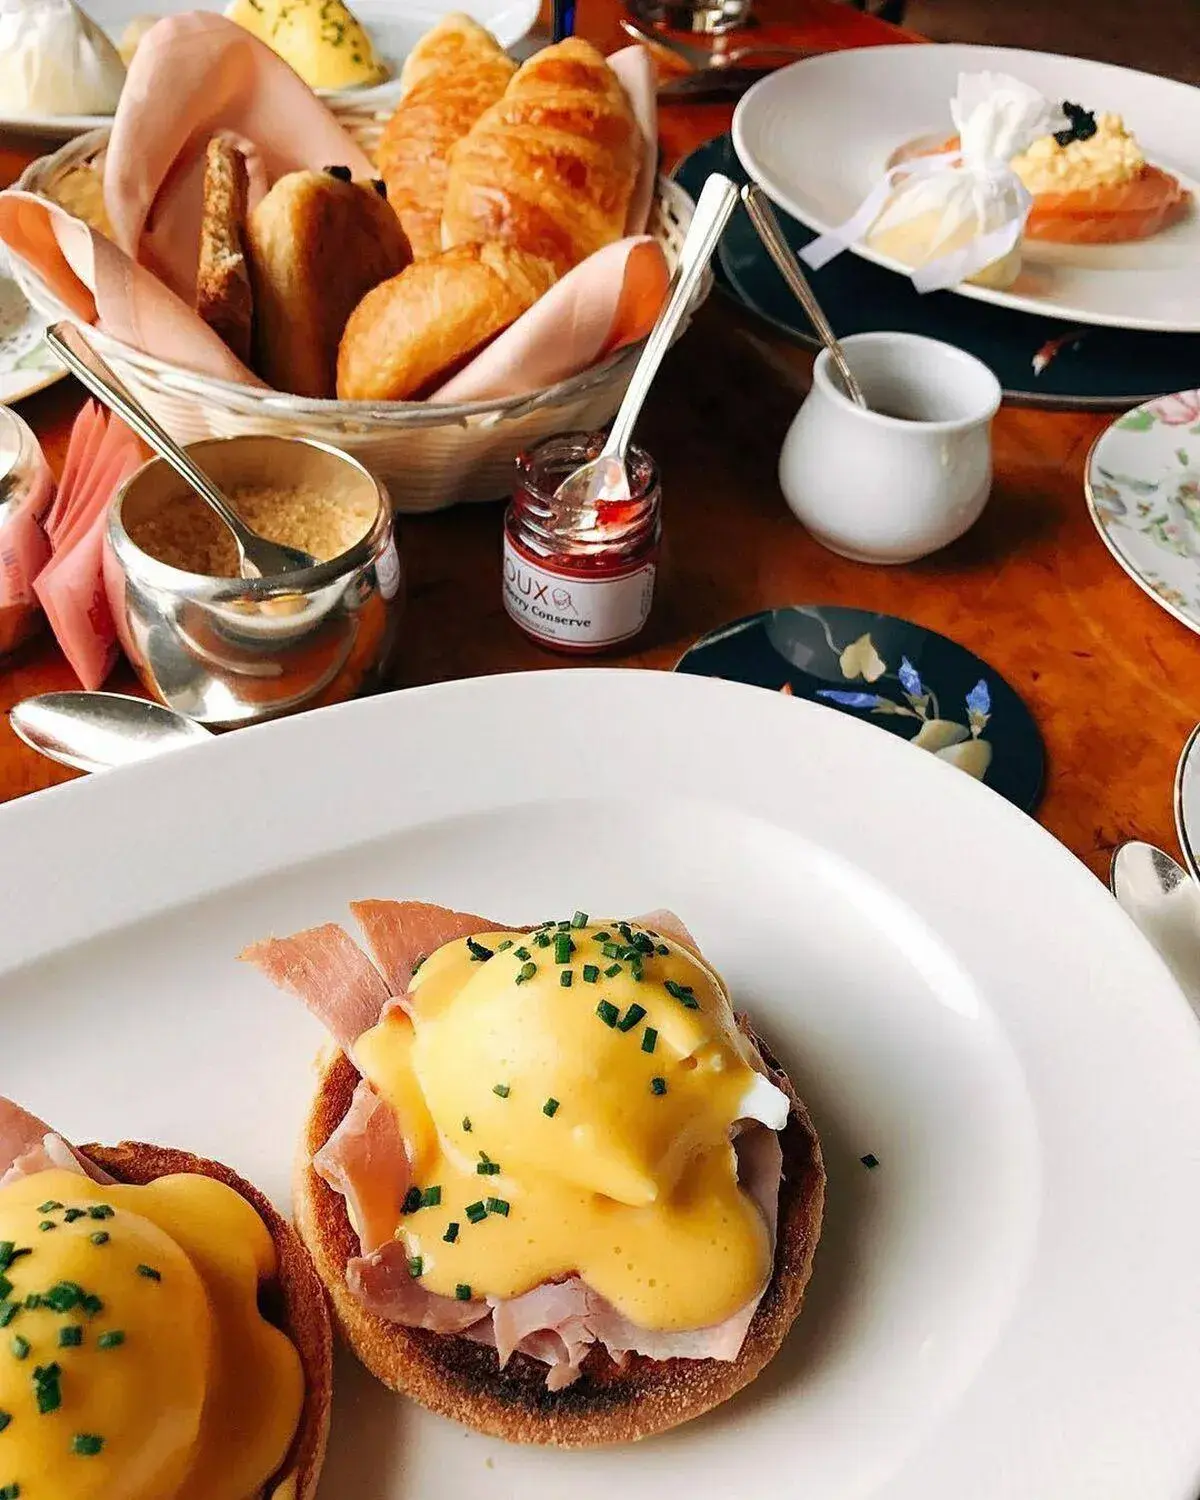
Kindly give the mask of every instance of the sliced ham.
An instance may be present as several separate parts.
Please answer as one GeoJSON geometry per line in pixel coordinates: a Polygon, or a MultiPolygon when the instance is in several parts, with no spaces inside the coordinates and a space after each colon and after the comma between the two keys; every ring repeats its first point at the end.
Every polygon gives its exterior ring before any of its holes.
{"type": "Polygon", "coordinates": [[[402,997],[406,992],[418,963],[447,943],[496,928],[497,924],[477,916],[422,902],[373,899],[350,903],[350,907],[379,970],[384,976],[393,995],[402,997]]]}
{"type": "Polygon", "coordinates": [[[656,909],[632,920],[633,925],[657,932],[662,937],[676,942],[699,955],[699,945],[682,920],[670,909],[656,909]]]}
{"type": "Polygon", "coordinates": [[[100,1183],[113,1182],[112,1178],[95,1164],[75,1151],[64,1138],[52,1131],[46,1123],[10,1100],[0,1097],[0,1185],[46,1170],[57,1169],[69,1170],[88,1176],[100,1183]]]}
{"type": "Polygon", "coordinates": [[[460,1301],[430,1292],[410,1274],[405,1246],[399,1240],[391,1240],[372,1254],[352,1259],[347,1264],[347,1286],[365,1310],[382,1318],[408,1327],[421,1328],[445,1334],[459,1334],[489,1315],[488,1304],[482,1300],[460,1301]]]}
{"type": "Polygon", "coordinates": [[[360,1079],[347,1114],[312,1161],[313,1169],[337,1192],[344,1196],[364,1254],[369,1254],[392,1239],[411,1180],[410,1165],[394,1111],[380,1099],[368,1081],[360,1079]]]}
{"type": "Polygon", "coordinates": [[[251,945],[239,956],[262,971],[273,983],[299,997],[343,1048],[348,1050],[357,1037],[376,1023],[390,996],[388,988],[364,953],[338,924],[326,924],[282,938],[270,938],[251,945]]]}

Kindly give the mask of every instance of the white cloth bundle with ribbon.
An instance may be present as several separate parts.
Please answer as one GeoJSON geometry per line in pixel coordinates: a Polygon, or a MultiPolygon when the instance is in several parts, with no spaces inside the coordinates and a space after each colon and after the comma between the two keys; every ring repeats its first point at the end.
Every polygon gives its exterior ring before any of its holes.
{"type": "Polygon", "coordinates": [[[1019,270],[1019,245],[1032,200],[1010,163],[1040,137],[1068,127],[1063,111],[1030,86],[1007,75],[984,72],[959,75],[957,92],[949,107],[959,138],[952,148],[894,159],[855,213],[846,222],[816,239],[800,252],[805,263],[817,270],[861,238],[872,248],[912,267],[911,279],[920,293],[945,288],[973,278],[988,285],[1010,285],[1019,270]]]}

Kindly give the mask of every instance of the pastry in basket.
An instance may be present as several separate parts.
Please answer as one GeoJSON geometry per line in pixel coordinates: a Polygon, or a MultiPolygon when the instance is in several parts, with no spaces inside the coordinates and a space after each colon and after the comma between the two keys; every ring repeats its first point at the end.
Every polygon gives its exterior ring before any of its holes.
{"type": "Polygon", "coordinates": [[[553,262],[561,274],[623,235],[644,151],[641,133],[622,84],[597,50],[583,40],[572,38],[538,52],[518,70],[502,98],[485,112],[451,150],[442,220],[442,246],[500,239],[553,262]]]}
{"type": "Polygon", "coordinates": [[[203,204],[196,292],[196,311],[246,366],[251,364],[253,297],[244,244],[248,191],[248,175],[244,154],[226,137],[214,136],[207,146],[203,190],[203,204]]]}
{"type": "Polygon", "coordinates": [[[255,308],[255,369],[277,390],[310,397],[331,398],[335,392],[338,345],[350,314],[368,291],[402,270],[411,261],[411,251],[400,222],[387,201],[383,184],[350,182],[348,169],[333,167],[324,172],[295,172],[282,176],[249,214],[246,238],[255,308]]]}
{"type": "MultiPolygon", "coordinates": [[[[1173,175],[1147,161],[1137,141],[1119,114],[1099,114],[1067,101],[1061,106],[1069,123],[1067,129],[1040,137],[1012,161],[1011,166],[1034,199],[1024,231],[1028,239],[1065,243],[1118,243],[1147,238],[1180,219],[1190,208],[1192,195],[1173,175]]],[[[956,135],[920,152],[957,150],[960,141],[956,135]]]]}
{"type": "Polygon", "coordinates": [[[337,358],[337,394],[340,399],[381,401],[421,399],[439,387],[548,291],[556,279],[554,266],[546,260],[500,242],[463,245],[414,264],[368,293],[351,315],[343,334],[337,358]]]}
{"type": "Polygon", "coordinates": [[[375,157],[393,207],[399,217],[418,260],[441,250],[441,222],[449,151],[471,128],[486,109],[500,99],[517,68],[489,32],[465,14],[452,14],[442,20],[416,44],[401,72],[402,98],[384,128],[375,157]]]}
{"type": "Polygon", "coordinates": [[[355,1354],[384,1383],[444,1415],[511,1441],[581,1447],[635,1440],[676,1426],[720,1404],[754,1379],[779,1348],[800,1309],[821,1225],[825,1177],[814,1125],[787,1078],[731,1006],[727,989],[678,919],[663,911],[630,922],[560,921],[521,930],[418,902],[364,901],[353,906],[376,966],[336,924],[257,944],[242,955],[311,1006],[337,1043],[324,1056],[297,1163],[295,1218],[355,1354]]]}
{"type": "Polygon", "coordinates": [[[180,1150],[138,1143],[75,1148],[9,1099],[0,1099],[0,1320],[5,1342],[0,1370],[0,1494],[24,1500],[220,1500],[313,1500],[323,1460],[330,1411],[332,1335],[323,1289],[296,1233],[257,1190],[227,1167],[180,1150]]]}

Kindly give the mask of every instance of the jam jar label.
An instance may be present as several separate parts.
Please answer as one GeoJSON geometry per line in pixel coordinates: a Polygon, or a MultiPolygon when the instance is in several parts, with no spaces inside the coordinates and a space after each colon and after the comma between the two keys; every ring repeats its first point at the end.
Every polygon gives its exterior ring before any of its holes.
{"type": "Polygon", "coordinates": [[[593,649],[616,644],[637,634],[646,622],[652,604],[656,569],[654,560],[643,561],[620,573],[591,578],[554,568],[543,561],[534,562],[515,548],[506,533],[504,541],[503,582],[504,605],[508,615],[530,635],[552,645],[593,649]]]}

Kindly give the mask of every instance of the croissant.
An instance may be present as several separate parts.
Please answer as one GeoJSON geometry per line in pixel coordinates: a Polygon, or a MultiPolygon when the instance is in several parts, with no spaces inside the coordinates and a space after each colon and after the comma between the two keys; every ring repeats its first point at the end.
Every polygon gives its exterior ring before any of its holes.
{"type": "Polygon", "coordinates": [[[382,195],[383,186],[351,182],[349,169],[338,167],[323,172],[297,171],[281,177],[248,217],[246,243],[254,294],[256,371],[276,389],[304,396],[325,398],[334,395],[337,349],[347,318],[366,292],[403,269],[411,260],[411,251],[399,220],[382,195]]]}
{"type": "Polygon", "coordinates": [[[417,259],[433,255],[441,249],[441,221],[449,150],[466,134],[488,107],[499,101],[517,68],[488,31],[464,14],[450,14],[424,36],[409,55],[401,73],[402,97],[383,131],[375,159],[417,259]]]}
{"type": "Polygon", "coordinates": [[[639,128],[622,86],[599,52],[582,40],[572,38],[539,52],[518,70],[500,101],[490,107],[451,150],[442,219],[442,244],[447,247],[478,241],[501,240],[553,263],[560,274],[622,235],[644,148],[639,128]]]}
{"type": "Polygon", "coordinates": [[[557,276],[551,263],[500,242],[459,246],[418,262],[367,293],[347,321],[338,353],[337,394],[340,399],[384,401],[416,399],[429,394],[537,301],[553,284],[557,276]]]}

